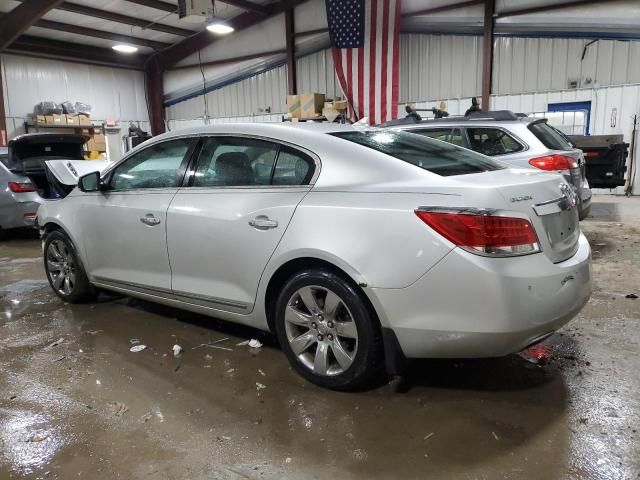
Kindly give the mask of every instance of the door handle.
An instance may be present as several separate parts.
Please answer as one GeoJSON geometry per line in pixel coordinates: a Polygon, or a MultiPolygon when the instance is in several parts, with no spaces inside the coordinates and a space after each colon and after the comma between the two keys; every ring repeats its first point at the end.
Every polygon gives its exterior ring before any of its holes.
{"type": "Polygon", "coordinates": [[[276,228],[278,227],[278,222],[274,220],[269,219],[266,215],[259,215],[252,220],[248,222],[249,225],[259,230],[266,230],[276,228]]]}
{"type": "Polygon", "coordinates": [[[155,218],[153,214],[148,214],[143,217],[140,218],[140,221],[145,224],[150,226],[154,226],[160,224],[160,219],[155,218]]]}

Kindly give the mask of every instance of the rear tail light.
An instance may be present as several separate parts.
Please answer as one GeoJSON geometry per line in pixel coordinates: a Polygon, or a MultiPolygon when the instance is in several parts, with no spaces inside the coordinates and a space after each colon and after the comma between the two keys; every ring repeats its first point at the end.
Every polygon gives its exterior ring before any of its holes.
{"type": "Polygon", "coordinates": [[[529,164],[535,167],[545,171],[568,170],[578,168],[578,164],[576,159],[565,155],[555,154],[546,156],[534,158],[529,160],[529,164]]]}
{"type": "Polygon", "coordinates": [[[592,151],[588,152],[584,152],[584,156],[587,157],[595,157],[599,156],[600,153],[595,151],[592,151]]]}
{"type": "Polygon", "coordinates": [[[33,186],[30,182],[10,182],[9,181],[8,186],[11,191],[15,193],[21,193],[34,192],[35,190],[33,186]]]}
{"type": "Polygon", "coordinates": [[[415,212],[418,217],[430,227],[456,245],[472,253],[489,256],[507,256],[524,255],[539,252],[540,249],[537,236],[530,222],[522,218],[493,215],[481,210],[430,208],[418,208],[415,212]]]}

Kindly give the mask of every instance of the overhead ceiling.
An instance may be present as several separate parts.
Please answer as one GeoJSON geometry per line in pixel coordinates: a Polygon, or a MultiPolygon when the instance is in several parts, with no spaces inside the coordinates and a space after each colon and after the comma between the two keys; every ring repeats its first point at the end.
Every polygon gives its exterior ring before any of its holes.
{"type": "MultiPolygon", "coordinates": [[[[62,2],[39,19],[8,47],[5,51],[43,56],[75,59],[79,61],[141,68],[148,57],[205,29],[205,18],[194,23],[177,17],[177,0],[71,0],[62,2]],[[139,50],[136,54],[125,55],[114,52],[111,47],[119,43],[124,43],[137,46],[139,50]]],[[[267,17],[278,2],[273,0],[215,0],[215,15],[230,20],[249,11],[267,17]]],[[[22,3],[32,0],[0,0],[0,19],[22,3]]]]}

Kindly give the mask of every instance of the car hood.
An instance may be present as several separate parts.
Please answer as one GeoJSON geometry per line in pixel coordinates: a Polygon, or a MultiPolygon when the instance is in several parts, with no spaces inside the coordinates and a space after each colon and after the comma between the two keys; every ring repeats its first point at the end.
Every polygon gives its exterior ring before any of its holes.
{"type": "Polygon", "coordinates": [[[60,159],[56,160],[47,160],[44,162],[48,171],[54,176],[57,181],[66,186],[75,186],[81,176],[97,171],[101,172],[112,162],[99,160],[71,160],[60,159]]]}

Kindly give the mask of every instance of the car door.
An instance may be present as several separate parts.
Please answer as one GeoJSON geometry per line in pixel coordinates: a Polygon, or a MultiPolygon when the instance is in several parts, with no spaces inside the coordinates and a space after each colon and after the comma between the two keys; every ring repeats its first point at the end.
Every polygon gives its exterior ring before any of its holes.
{"type": "Polygon", "coordinates": [[[261,139],[236,136],[216,136],[203,139],[197,163],[192,170],[188,185],[180,189],[171,204],[167,216],[167,241],[172,270],[172,287],[174,295],[191,302],[222,310],[244,313],[250,311],[254,302],[261,274],[281,238],[297,206],[311,187],[310,183],[318,167],[314,157],[301,149],[261,139]]]}
{"type": "Polygon", "coordinates": [[[106,177],[108,190],[84,195],[80,212],[88,269],[93,282],[139,289],[143,287],[152,290],[169,293],[171,288],[171,276],[166,241],[166,211],[183,180],[190,154],[197,142],[197,138],[179,138],[154,144],[132,155],[116,167],[106,177]]]}

